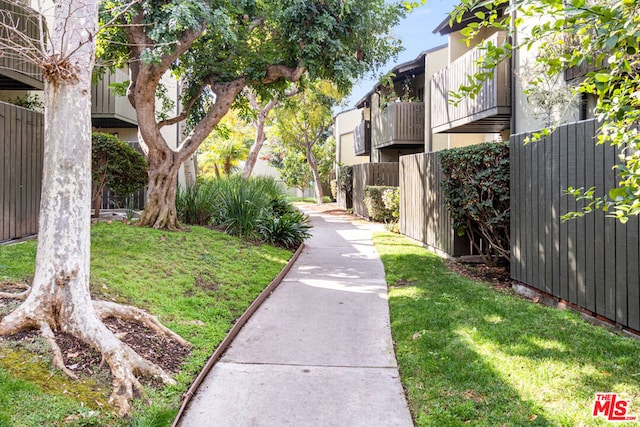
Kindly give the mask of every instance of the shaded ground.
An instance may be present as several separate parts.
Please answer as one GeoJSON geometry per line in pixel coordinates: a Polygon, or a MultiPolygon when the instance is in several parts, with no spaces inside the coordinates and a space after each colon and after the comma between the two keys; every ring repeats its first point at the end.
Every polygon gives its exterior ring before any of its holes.
{"type": "Polygon", "coordinates": [[[477,281],[489,283],[496,288],[501,289],[510,289],[512,284],[508,267],[501,266],[491,267],[484,264],[468,263],[464,263],[453,260],[446,260],[445,265],[451,270],[459,274],[477,281]]]}

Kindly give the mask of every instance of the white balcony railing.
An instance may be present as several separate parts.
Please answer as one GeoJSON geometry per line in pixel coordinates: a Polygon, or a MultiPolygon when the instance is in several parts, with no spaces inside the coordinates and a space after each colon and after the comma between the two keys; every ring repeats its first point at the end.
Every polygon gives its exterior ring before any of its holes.
{"type": "MultiPolygon", "coordinates": [[[[511,91],[509,73],[509,61],[504,61],[497,67],[492,78],[484,82],[482,88],[475,98],[465,97],[456,105],[450,103],[450,92],[457,92],[461,86],[470,84],[467,76],[482,71],[477,63],[483,54],[483,50],[479,48],[474,48],[439,72],[435,74],[431,80],[431,125],[434,133],[443,132],[468,132],[472,130],[480,132],[496,132],[508,128],[511,104],[511,91]]],[[[502,44],[506,36],[504,32],[498,32],[487,40],[498,46],[502,44]]]]}

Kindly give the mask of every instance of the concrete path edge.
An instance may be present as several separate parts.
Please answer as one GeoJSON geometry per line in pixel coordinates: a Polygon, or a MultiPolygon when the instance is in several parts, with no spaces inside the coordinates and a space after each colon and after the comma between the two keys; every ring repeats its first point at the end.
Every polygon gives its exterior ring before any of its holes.
{"type": "Polygon", "coordinates": [[[300,255],[305,247],[303,242],[294,253],[285,266],[269,285],[264,289],[235,323],[229,331],[226,336],[218,346],[201,371],[192,383],[187,391],[183,396],[183,400],[176,416],[171,427],[177,427],[182,415],[188,406],[190,401],[205,378],[231,344],[240,331],[255,312],[262,304],[281,283],[300,255]]]}

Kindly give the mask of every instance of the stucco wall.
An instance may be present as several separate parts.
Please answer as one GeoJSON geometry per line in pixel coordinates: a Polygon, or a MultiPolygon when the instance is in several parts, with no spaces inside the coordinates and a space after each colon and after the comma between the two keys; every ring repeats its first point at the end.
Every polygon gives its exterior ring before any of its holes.
{"type": "Polygon", "coordinates": [[[351,165],[365,163],[369,162],[369,156],[356,156],[354,152],[354,129],[363,119],[363,109],[352,109],[338,113],[335,117],[334,132],[334,137],[336,141],[336,162],[345,165],[351,165]]]}

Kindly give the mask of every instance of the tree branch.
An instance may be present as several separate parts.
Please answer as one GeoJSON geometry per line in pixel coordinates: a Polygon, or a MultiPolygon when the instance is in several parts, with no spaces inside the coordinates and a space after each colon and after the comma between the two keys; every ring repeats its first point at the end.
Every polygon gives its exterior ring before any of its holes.
{"type": "Polygon", "coordinates": [[[205,86],[204,84],[199,87],[196,95],[191,98],[189,102],[184,108],[182,112],[178,115],[172,118],[161,121],[157,124],[160,128],[166,126],[172,125],[180,122],[186,120],[192,108],[200,97],[204,90],[205,86]]]}
{"type": "Polygon", "coordinates": [[[294,82],[298,81],[307,69],[300,62],[295,69],[287,66],[281,65],[269,65],[267,68],[267,72],[265,76],[262,81],[262,83],[267,84],[272,83],[276,81],[281,78],[284,78],[289,81],[294,82]]]}

